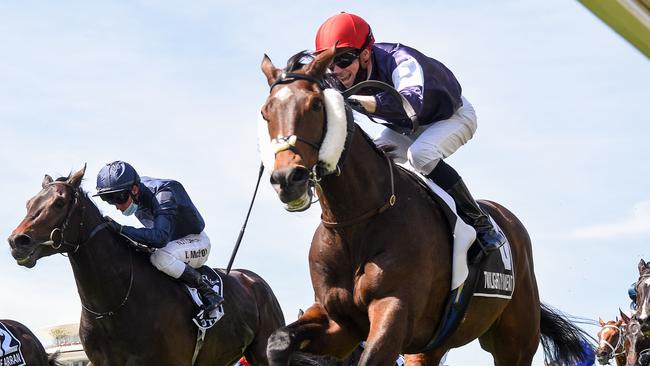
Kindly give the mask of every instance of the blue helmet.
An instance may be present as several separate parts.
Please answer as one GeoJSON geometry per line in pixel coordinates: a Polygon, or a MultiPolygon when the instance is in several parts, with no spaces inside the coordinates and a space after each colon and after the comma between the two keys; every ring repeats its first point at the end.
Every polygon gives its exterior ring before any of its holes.
{"type": "Polygon", "coordinates": [[[140,177],[134,168],[128,163],[121,161],[115,161],[105,165],[99,172],[97,176],[97,193],[95,196],[121,191],[130,190],[132,185],[140,183],[140,177]]]}

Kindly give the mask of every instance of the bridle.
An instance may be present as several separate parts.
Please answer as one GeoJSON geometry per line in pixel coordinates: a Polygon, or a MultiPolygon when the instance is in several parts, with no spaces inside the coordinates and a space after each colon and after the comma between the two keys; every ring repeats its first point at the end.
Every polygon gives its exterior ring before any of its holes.
{"type": "MultiPolygon", "coordinates": [[[[323,167],[319,160],[313,167],[310,172],[308,189],[316,188],[320,188],[320,182],[323,176],[329,175],[335,173],[339,177],[343,164],[345,163],[354,132],[356,130],[352,115],[352,111],[346,104],[346,111],[347,133],[343,151],[334,170],[330,171],[323,167]]],[[[395,205],[396,201],[393,166],[390,157],[386,156],[387,162],[389,167],[390,175],[391,194],[385,203],[379,208],[370,210],[356,218],[340,222],[332,222],[321,219],[324,226],[330,228],[335,228],[348,226],[361,222],[385,211],[389,208],[395,205]]],[[[327,124],[323,122],[323,130],[320,141],[316,143],[311,142],[296,135],[286,136],[279,136],[271,140],[273,146],[273,150],[276,155],[280,152],[288,150],[300,155],[296,147],[298,141],[302,142],[313,148],[318,153],[325,138],[327,124]]],[[[322,90],[327,88],[323,81],[306,74],[282,72],[270,86],[270,92],[276,85],[291,83],[298,80],[305,80],[314,83],[322,90]]],[[[325,111],[324,121],[327,121],[327,113],[325,111]]]]}
{"type": "MultiPolygon", "coordinates": [[[[298,155],[302,155],[296,146],[297,142],[301,142],[309,146],[317,152],[320,151],[323,142],[327,131],[327,126],[324,122],[320,140],[317,142],[313,142],[296,135],[284,136],[277,136],[270,141],[275,155],[283,151],[288,150],[293,152],[298,155]]],[[[291,83],[298,80],[305,80],[315,84],[319,87],[321,91],[327,88],[323,81],[306,74],[282,72],[270,87],[270,92],[277,85],[291,83]]],[[[319,160],[313,167],[310,173],[310,184],[314,185],[321,181],[322,177],[331,173],[327,171],[319,160]]],[[[344,160],[343,156],[339,163],[342,164],[344,160]]],[[[325,122],[327,119],[327,114],[325,111],[325,122]]],[[[336,169],[340,172],[338,164],[336,169]]],[[[350,132],[350,126],[348,126],[348,132],[350,132]]],[[[354,131],[354,127],[352,127],[352,132],[354,131]]]]}
{"type": "Polygon", "coordinates": [[[599,344],[603,344],[611,349],[609,357],[607,359],[608,361],[620,355],[625,355],[625,350],[623,349],[624,339],[623,328],[621,327],[609,324],[607,324],[602,327],[602,329],[615,329],[617,333],[618,337],[617,343],[615,347],[605,339],[600,339],[599,344]],[[616,351],[620,347],[621,351],[617,353],[616,351]]]}
{"type": "MultiPolygon", "coordinates": [[[[51,246],[54,250],[59,249],[63,244],[74,248],[71,253],[76,253],[81,246],[89,241],[100,231],[108,227],[109,223],[105,222],[99,224],[92,230],[90,234],[85,240],[81,241],[85,225],[83,219],[80,219],[79,228],[79,242],[75,244],[69,242],[64,239],[64,235],[69,225],[71,217],[79,205],[81,192],[80,189],[64,181],[54,181],[47,184],[47,186],[59,184],[69,187],[73,194],[73,202],[69,209],[65,218],[59,226],[52,230],[50,236],[50,240],[39,244],[42,245],[51,246]],[[54,237],[59,236],[58,240],[54,237]]],[[[129,285],[125,295],[122,301],[114,310],[103,312],[97,312],[87,307],[82,300],[81,304],[83,309],[95,316],[96,319],[113,316],[118,310],[124,306],[128,299],[131,291],[134,280],[133,257],[132,251],[129,249],[130,257],[130,276],[129,285]]],[[[81,211],[80,216],[83,217],[85,210],[85,205],[80,206],[81,211]]]]}
{"type": "MultiPolygon", "coordinates": [[[[82,244],[86,243],[100,231],[108,226],[108,223],[103,223],[96,226],[86,240],[81,241],[84,229],[84,225],[83,220],[80,220],[79,227],[78,243],[74,244],[66,241],[64,235],[69,226],[70,220],[80,201],[79,197],[81,193],[79,189],[64,181],[55,181],[47,184],[47,186],[57,185],[57,184],[66,186],[72,191],[73,197],[73,202],[68,211],[65,218],[60,225],[52,230],[50,234],[50,240],[40,243],[40,245],[50,246],[57,251],[62,245],[66,245],[74,249],[71,252],[76,253],[82,244]]],[[[81,218],[85,210],[85,206],[81,204],[81,218]]]]}

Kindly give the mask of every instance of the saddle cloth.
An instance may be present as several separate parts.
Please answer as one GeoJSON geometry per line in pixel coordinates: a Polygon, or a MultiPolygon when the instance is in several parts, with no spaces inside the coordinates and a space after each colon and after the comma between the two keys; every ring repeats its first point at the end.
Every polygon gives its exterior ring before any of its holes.
{"type": "Polygon", "coordinates": [[[9,329],[0,321],[0,365],[5,366],[24,366],[26,363],[21,350],[21,343],[17,337],[9,331],[9,329]]]}
{"type": "MultiPolygon", "coordinates": [[[[185,285],[190,296],[200,311],[194,316],[192,320],[199,328],[204,330],[212,327],[224,314],[223,304],[219,305],[216,309],[212,310],[209,314],[205,314],[202,308],[203,306],[203,302],[195,288],[185,285]]],[[[197,269],[202,275],[205,281],[209,283],[215,292],[216,292],[223,297],[223,283],[220,275],[217,271],[205,265],[197,269]]]]}

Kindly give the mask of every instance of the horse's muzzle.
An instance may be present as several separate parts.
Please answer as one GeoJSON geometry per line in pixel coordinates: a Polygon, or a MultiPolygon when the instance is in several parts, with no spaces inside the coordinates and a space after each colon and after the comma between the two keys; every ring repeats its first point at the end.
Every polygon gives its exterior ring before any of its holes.
{"type": "Polygon", "coordinates": [[[17,234],[9,237],[8,241],[11,248],[11,254],[19,265],[29,268],[34,267],[41,252],[41,246],[36,243],[31,237],[25,234],[17,234]]]}
{"type": "Polygon", "coordinates": [[[271,175],[271,184],[276,191],[281,201],[286,204],[289,211],[302,211],[308,208],[311,202],[311,196],[309,188],[310,171],[306,168],[302,166],[293,166],[275,170],[271,175]]]}
{"type": "Polygon", "coordinates": [[[11,248],[14,249],[23,248],[31,245],[33,242],[32,238],[30,236],[23,234],[15,234],[17,235],[12,235],[8,237],[8,241],[11,248]]]}

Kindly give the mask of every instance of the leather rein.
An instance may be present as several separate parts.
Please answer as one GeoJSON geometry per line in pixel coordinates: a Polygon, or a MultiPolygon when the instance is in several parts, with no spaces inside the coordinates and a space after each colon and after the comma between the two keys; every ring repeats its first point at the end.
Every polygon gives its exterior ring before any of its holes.
{"type": "MultiPolygon", "coordinates": [[[[74,200],[68,211],[66,217],[60,226],[53,229],[50,235],[50,240],[39,244],[49,246],[56,250],[64,244],[73,248],[72,253],[76,253],[82,245],[87,243],[100,231],[107,228],[109,224],[106,222],[99,224],[94,228],[86,239],[76,244],[69,243],[64,238],[65,231],[68,229],[70,218],[80,203],[79,196],[82,194],[79,189],[66,182],[60,181],[54,181],[47,184],[47,186],[59,184],[68,187],[73,193],[74,200]],[[55,234],[60,238],[56,241],[55,234]]],[[[134,280],[133,255],[131,250],[129,250],[130,256],[130,275],[129,286],[123,299],[119,305],[112,310],[104,312],[95,311],[86,306],[82,299],[81,304],[83,309],[95,316],[95,319],[99,319],[112,316],[120,309],[124,306],[128,299],[131,291],[134,280]]],[[[79,239],[81,239],[85,227],[83,219],[80,219],[79,230],[79,239]]],[[[80,205],[82,218],[85,210],[85,205],[80,205]]]]}

